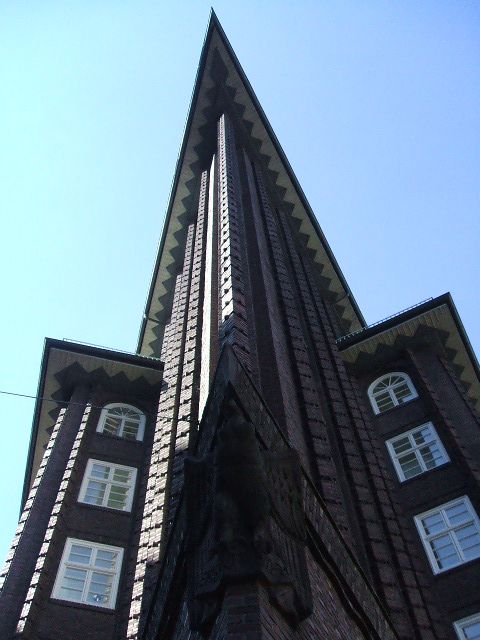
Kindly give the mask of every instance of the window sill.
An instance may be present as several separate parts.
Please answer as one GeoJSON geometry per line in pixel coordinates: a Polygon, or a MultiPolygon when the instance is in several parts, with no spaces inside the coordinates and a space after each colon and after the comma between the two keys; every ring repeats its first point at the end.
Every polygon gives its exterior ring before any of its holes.
{"type": "Polygon", "coordinates": [[[447,569],[434,571],[433,567],[429,564],[431,570],[435,579],[447,577],[459,571],[465,570],[467,567],[471,567],[477,565],[477,569],[480,564],[480,556],[447,569]]]}
{"type": "Polygon", "coordinates": [[[445,468],[452,466],[452,462],[453,461],[449,460],[434,468],[418,474],[410,478],[404,480],[400,480],[395,469],[395,476],[397,480],[397,485],[400,487],[409,486],[411,483],[445,470],[445,468]]]}
{"type": "Polygon", "coordinates": [[[397,411],[403,407],[411,404],[420,399],[420,395],[415,397],[407,401],[390,408],[384,411],[377,413],[374,412],[372,408],[371,409],[372,414],[375,418],[379,418],[391,413],[397,411]]]}
{"type": "Polygon", "coordinates": [[[96,431],[96,435],[102,438],[123,442],[131,444],[143,445],[144,444],[144,440],[131,439],[125,438],[125,437],[107,433],[96,431]]]}
{"type": "Polygon", "coordinates": [[[49,601],[53,604],[62,606],[63,607],[75,607],[73,608],[104,614],[111,615],[116,613],[116,607],[114,608],[105,607],[92,605],[78,602],[65,600],[53,597],[50,597],[49,601]]]}
{"type": "Polygon", "coordinates": [[[105,507],[98,505],[93,505],[83,502],[77,501],[77,506],[88,510],[92,510],[97,512],[99,511],[109,513],[117,514],[127,516],[131,516],[132,512],[131,510],[128,511],[116,509],[109,507],[105,507]]]}

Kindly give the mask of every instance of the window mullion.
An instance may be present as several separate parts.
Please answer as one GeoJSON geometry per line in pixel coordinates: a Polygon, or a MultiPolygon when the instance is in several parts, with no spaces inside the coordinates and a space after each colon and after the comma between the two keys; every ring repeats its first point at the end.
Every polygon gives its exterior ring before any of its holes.
{"type": "Polygon", "coordinates": [[[460,558],[464,561],[464,556],[460,549],[456,539],[455,530],[450,523],[448,516],[445,509],[440,509],[440,513],[444,523],[446,525],[446,529],[445,533],[447,533],[449,538],[460,558]]]}
{"type": "MultiPolygon", "coordinates": [[[[423,456],[420,451],[420,449],[422,445],[416,445],[413,447],[413,451],[420,466],[422,470],[422,472],[424,472],[428,471],[428,470],[424,461],[423,456]]],[[[413,441],[413,434],[412,436],[411,435],[413,441]]]]}
{"type": "Polygon", "coordinates": [[[424,462],[423,457],[420,452],[418,446],[417,448],[413,450],[413,451],[418,462],[422,470],[422,472],[426,472],[427,470],[426,466],[424,462]]]}
{"type": "Polygon", "coordinates": [[[88,593],[89,593],[91,581],[93,577],[93,571],[92,569],[88,569],[84,588],[84,592],[82,595],[82,602],[87,603],[88,593]]]}
{"type": "Polygon", "coordinates": [[[398,404],[397,398],[396,397],[391,387],[389,387],[388,390],[389,395],[391,400],[392,401],[394,406],[397,406],[398,404]]]}
{"type": "Polygon", "coordinates": [[[105,495],[105,506],[108,506],[108,502],[110,497],[111,489],[113,485],[112,481],[107,484],[105,495]]]}
{"type": "Polygon", "coordinates": [[[87,572],[87,576],[85,586],[85,596],[83,601],[86,602],[92,578],[93,578],[93,573],[95,566],[96,559],[97,553],[97,547],[92,547],[92,553],[90,565],[87,572]]]}
{"type": "Polygon", "coordinates": [[[102,498],[102,505],[100,506],[104,507],[107,505],[108,499],[108,483],[109,482],[105,481],[103,483],[105,487],[104,494],[102,498]]]}
{"type": "Polygon", "coordinates": [[[449,532],[454,547],[457,552],[462,563],[466,561],[466,559],[457,537],[456,533],[456,529],[452,528],[449,532]]]}

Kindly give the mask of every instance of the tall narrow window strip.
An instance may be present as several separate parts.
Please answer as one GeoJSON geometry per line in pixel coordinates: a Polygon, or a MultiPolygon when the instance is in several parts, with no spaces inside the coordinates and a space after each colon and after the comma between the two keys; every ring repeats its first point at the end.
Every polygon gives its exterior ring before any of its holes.
{"type": "Polygon", "coordinates": [[[113,403],[105,406],[102,410],[97,428],[98,432],[120,437],[131,440],[143,440],[145,421],[145,415],[138,409],[126,404],[113,403]]]}
{"type": "Polygon", "coordinates": [[[432,423],[428,422],[391,439],[386,442],[387,448],[399,478],[402,482],[449,462],[449,458],[432,423]]]}
{"type": "Polygon", "coordinates": [[[415,517],[415,522],[433,571],[436,574],[447,570],[480,557],[480,523],[477,515],[468,497],[465,496],[426,512],[415,517]]]}
{"type": "Polygon", "coordinates": [[[368,390],[368,395],[373,409],[376,414],[382,413],[390,409],[405,403],[418,397],[416,390],[410,378],[406,373],[400,372],[391,372],[375,380],[370,386],[368,390]]]}
{"type": "Polygon", "coordinates": [[[461,640],[480,640],[480,613],[476,613],[476,614],[455,622],[454,626],[457,636],[461,640]]]}
{"type": "Polygon", "coordinates": [[[87,464],[79,495],[79,501],[88,504],[125,511],[130,511],[132,505],[136,476],[136,469],[134,468],[98,460],[90,459],[87,464]]]}
{"type": "Polygon", "coordinates": [[[123,555],[123,549],[102,544],[69,538],[66,542],[53,591],[52,597],[73,602],[88,604],[99,607],[114,608],[115,604],[123,555]]]}

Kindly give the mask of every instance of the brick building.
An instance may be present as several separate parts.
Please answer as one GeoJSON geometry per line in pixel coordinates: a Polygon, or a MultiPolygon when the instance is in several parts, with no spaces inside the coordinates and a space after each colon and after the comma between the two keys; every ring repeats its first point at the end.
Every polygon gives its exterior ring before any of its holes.
{"type": "Polygon", "coordinates": [[[20,524],[4,569],[0,605],[0,637],[35,640],[210,639],[480,639],[480,564],[479,367],[449,294],[433,299],[368,328],[285,156],[214,14],[208,28],[136,355],[47,339],[42,363],[20,524]]]}

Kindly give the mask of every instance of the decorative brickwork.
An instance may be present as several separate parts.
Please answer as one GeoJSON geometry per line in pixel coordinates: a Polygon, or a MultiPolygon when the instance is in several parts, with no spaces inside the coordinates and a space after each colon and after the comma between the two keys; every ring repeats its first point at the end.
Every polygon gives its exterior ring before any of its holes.
{"type": "MultiPolygon", "coordinates": [[[[434,576],[414,525],[417,516],[464,494],[480,513],[479,419],[457,376],[471,383],[470,396],[480,398],[479,371],[450,300],[425,305],[369,328],[364,321],[298,183],[216,18],[212,17],[205,43],[139,343],[139,353],[162,355],[163,368],[156,359],[81,346],[49,345],[44,359],[29,462],[30,475],[48,440],[43,460],[31,488],[5,568],[0,603],[0,636],[30,640],[100,640],[309,640],[316,638],[347,640],[454,640],[453,622],[479,611],[480,560],[474,555],[434,576]],[[62,582],[67,570],[61,556],[67,538],[90,542],[93,556],[103,544],[123,557],[117,598],[88,601],[90,568],[85,570],[73,601],[50,597],[58,570],[62,582]],[[104,468],[130,468],[137,479],[131,512],[78,501],[78,493],[88,460],[105,461],[104,468]],[[385,444],[432,422],[448,456],[413,477],[398,478],[385,444]],[[113,423],[110,434],[96,432],[96,421],[105,402],[135,402],[147,418],[144,440],[131,438],[113,423]],[[405,369],[417,391],[391,407],[374,413],[368,403],[367,387],[378,376],[405,369]],[[61,410],[49,440],[48,401],[72,395],[70,407],[61,410]]],[[[425,458],[435,453],[423,442],[425,458]]]]}
{"type": "MultiPolygon", "coordinates": [[[[219,628],[235,630],[239,620],[252,624],[248,631],[255,634],[255,624],[261,624],[262,633],[275,631],[283,638],[309,638],[318,621],[316,616],[321,614],[323,602],[331,602],[330,621],[321,624],[332,624],[335,615],[341,620],[342,637],[348,638],[349,629],[353,637],[357,628],[359,638],[366,637],[387,640],[396,638],[384,613],[359,566],[348,549],[310,481],[304,474],[302,482],[302,507],[309,526],[311,551],[308,555],[309,578],[304,579],[306,585],[311,580],[314,606],[319,614],[307,615],[305,621],[294,624],[278,605],[270,592],[267,608],[254,582],[250,582],[250,594],[247,602],[239,602],[234,610],[228,610],[229,594],[227,590],[220,600],[221,607],[207,636],[211,638],[220,637],[215,630],[219,628]]],[[[145,640],[154,640],[165,625],[171,625],[171,638],[184,627],[185,623],[195,626],[182,607],[178,608],[178,618],[175,618],[173,602],[185,599],[185,579],[179,578],[183,571],[196,580],[196,561],[188,560],[185,544],[185,534],[189,529],[190,545],[208,528],[210,508],[206,506],[191,523],[193,516],[181,508],[178,512],[166,552],[145,631],[145,640]]],[[[254,425],[258,442],[269,451],[281,451],[286,443],[281,433],[233,352],[223,354],[214,385],[214,398],[204,419],[197,447],[199,452],[209,451],[211,442],[218,439],[217,425],[221,425],[227,401],[231,394],[239,401],[243,414],[247,415],[254,425]]],[[[196,471],[196,479],[192,478],[194,492],[211,495],[204,487],[196,471]]],[[[189,508],[193,508],[195,502],[207,503],[208,498],[194,499],[189,508]]],[[[209,571],[207,580],[215,580],[217,573],[209,571]]],[[[211,564],[213,558],[210,552],[203,560],[211,564]]],[[[268,578],[262,582],[264,590],[269,591],[268,578]]],[[[235,573],[234,564],[228,563],[227,570],[235,573]]],[[[239,570],[248,570],[245,561],[239,570]]],[[[200,581],[202,590],[208,582],[200,581]]],[[[235,582],[232,573],[229,581],[235,582]]],[[[253,470],[250,475],[255,483],[253,470]]],[[[239,534],[239,527],[233,530],[239,534]]]]}
{"type": "MultiPolygon", "coordinates": [[[[69,456],[51,514],[27,595],[22,610],[16,631],[26,640],[33,640],[35,636],[35,618],[36,610],[41,604],[41,599],[36,592],[41,586],[42,573],[49,570],[50,547],[59,543],[61,530],[59,526],[59,520],[65,517],[64,503],[68,492],[71,491],[70,480],[76,464],[79,452],[85,432],[85,428],[91,411],[91,406],[87,404],[77,428],[75,439],[71,447],[69,456]]],[[[73,413],[79,413],[78,407],[73,407],[73,413]]],[[[75,393],[72,400],[78,402],[78,397],[75,393]]],[[[49,597],[50,593],[42,595],[49,597]]]]}
{"type": "Polygon", "coordinates": [[[151,567],[150,582],[156,578],[154,564],[160,559],[160,543],[166,518],[174,518],[175,499],[173,495],[171,505],[166,503],[165,492],[172,479],[169,474],[175,456],[177,434],[180,439],[189,435],[177,431],[179,414],[185,344],[185,336],[192,265],[194,232],[195,228],[193,224],[189,227],[183,272],[177,276],[171,321],[165,330],[162,355],[165,364],[164,373],[164,388],[161,392],[158,407],[158,415],[155,431],[140,539],[128,630],[128,638],[136,638],[143,599],[148,600],[148,589],[150,585],[146,583],[147,562],[151,567]]]}
{"type": "MultiPolygon", "coordinates": [[[[51,499],[51,487],[44,487],[47,483],[51,485],[53,481],[53,472],[50,471],[49,464],[67,409],[64,407],[60,410],[41,463],[34,480],[20,518],[15,536],[4,566],[1,577],[2,581],[0,605],[0,629],[6,637],[13,633],[30,583],[30,577],[35,569],[35,562],[40,548],[51,510],[49,506],[51,499]],[[48,467],[49,475],[43,480],[48,467]]],[[[57,474],[63,470],[60,463],[56,469],[57,474]]]]}
{"type": "Polygon", "coordinates": [[[218,124],[218,156],[219,160],[218,199],[219,239],[218,260],[220,344],[232,344],[243,364],[252,375],[257,375],[258,368],[256,361],[255,338],[249,302],[251,298],[249,274],[245,242],[245,235],[238,163],[235,141],[235,137],[229,117],[223,113],[218,124]]]}
{"type": "Polygon", "coordinates": [[[415,351],[410,349],[408,353],[432,402],[435,414],[444,422],[456,444],[466,467],[472,475],[476,482],[480,484],[480,468],[479,461],[480,446],[478,442],[480,433],[480,419],[474,407],[467,397],[451,367],[442,358],[438,360],[439,366],[433,368],[427,364],[432,355],[419,350],[415,351]]]}
{"type": "Polygon", "coordinates": [[[89,412],[85,408],[87,390],[80,388],[71,397],[71,405],[60,410],[40,467],[33,483],[24,507],[8,564],[3,574],[4,579],[0,600],[0,631],[7,639],[16,630],[28,637],[28,619],[36,589],[47,557],[47,552],[56,527],[78,446],[79,423],[84,425],[89,412]]]}

